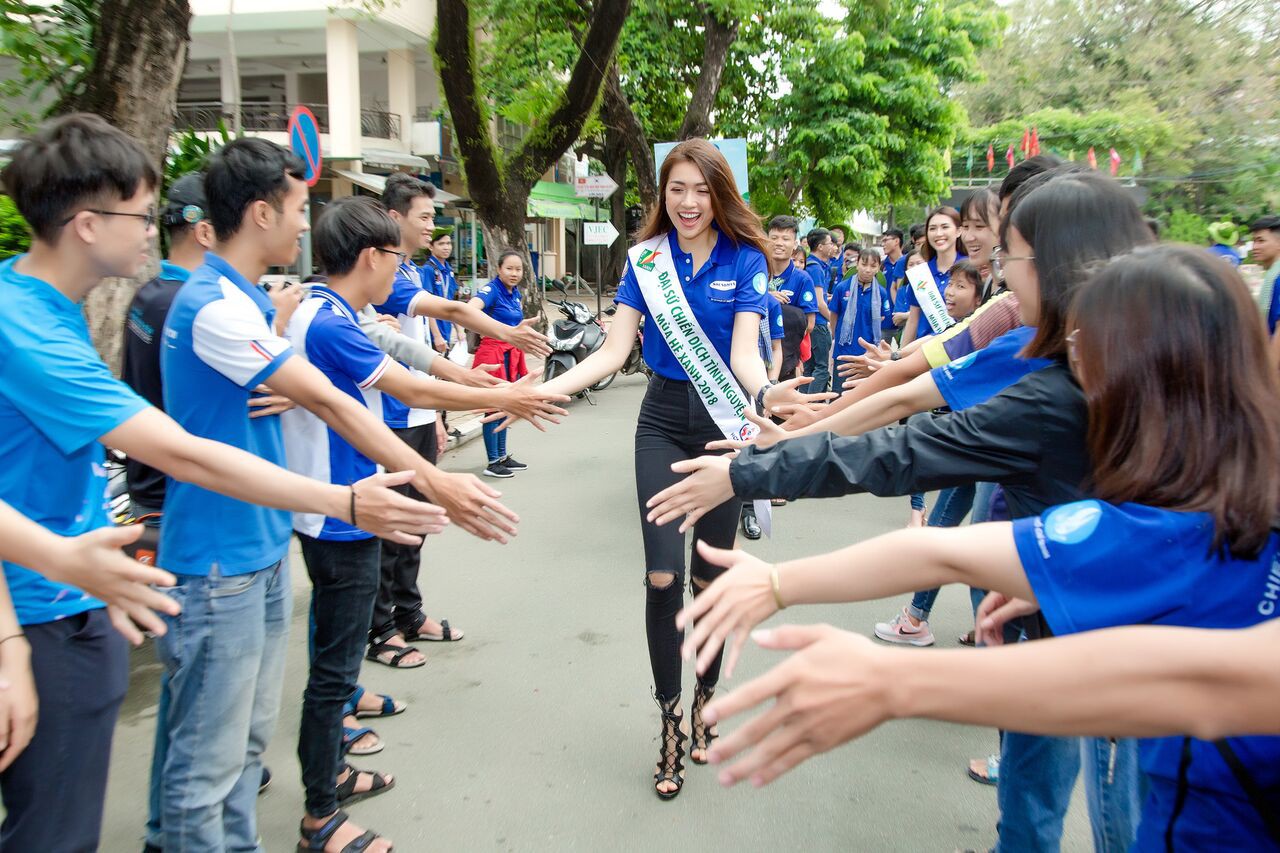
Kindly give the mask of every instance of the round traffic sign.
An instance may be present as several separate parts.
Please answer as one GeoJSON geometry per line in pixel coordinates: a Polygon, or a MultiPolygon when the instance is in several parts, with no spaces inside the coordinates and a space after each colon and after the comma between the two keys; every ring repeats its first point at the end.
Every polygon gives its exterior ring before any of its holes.
{"type": "Polygon", "coordinates": [[[292,150],[302,159],[306,167],[305,179],[308,186],[313,186],[320,180],[322,161],[318,125],[314,114],[306,106],[298,106],[292,111],[288,124],[288,133],[292,150]]]}

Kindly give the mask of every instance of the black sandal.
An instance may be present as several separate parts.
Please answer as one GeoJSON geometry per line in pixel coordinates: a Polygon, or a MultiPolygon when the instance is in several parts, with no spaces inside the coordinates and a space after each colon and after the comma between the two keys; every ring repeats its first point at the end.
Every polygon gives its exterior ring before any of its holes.
{"type": "Polygon", "coordinates": [[[336,793],[339,806],[346,806],[384,793],[395,786],[394,778],[389,781],[382,774],[372,771],[359,770],[344,763],[339,769],[339,773],[345,770],[350,770],[345,781],[336,784],[336,793]],[[357,777],[362,774],[366,774],[372,777],[372,785],[370,789],[356,792],[357,777]]]}
{"type": "Polygon", "coordinates": [[[715,694],[715,686],[705,687],[700,682],[695,689],[695,698],[692,708],[690,758],[695,764],[704,765],[708,763],[706,754],[714,740],[718,738],[718,733],[710,731],[712,727],[705,724],[702,719],[702,710],[715,694]],[[700,760],[692,755],[694,749],[703,751],[704,757],[700,760]]]}
{"type": "Polygon", "coordinates": [[[387,642],[375,642],[370,644],[366,655],[366,659],[394,669],[409,669],[425,666],[426,662],[425,656],[420,662],[412,663],[402,663],[403,659],[410,654],[418,651],[415,647],[406,645],[402,647],[393,645],[387,642]],[[392,656],[389,661],[383,659],[379,656],[390,652],[392,656]]]}
{"type": "Polygon", "coordinates": [[[407,642],[457,642],[463,639],[464,633],[460,631],[455,632],[451,627],[448,619],[439,620],[442,628],[441,633],[436,635],[424,633],[420,630],[427,620],[426,614],[419,614],[421,618],[412,629],[403,629],[402,633],[407,642]]]}
{"type": "Polygon", "coordinates": [[[674,710],[679,703],[679,696],[671,700],[667,701],[655,694],[654,697],[660,709],[663,723],[662,744],[660,751],[659,771],[654,774],[655,794],[664,801],[673,799],[682,791],[684,766],[682,760],[685,754],[684,743],[687,737],[680,727],[683,719],[683,713],[676,714],[674,710]],[[675,783],[676,789],[664,792],[656,787],[663,782],[675,783]]]}
{"type": "MultiPolygon", "coordinates": [[[[349,816],[344,812],[339,810],[319,828],[310,830],[304,824],[300,824],[300,833],[304,841],[299,843],[296,849],[297,853],[311,853],[315,851],[324,851],[326,845],[337,830],[349,820],[349,816]]],[[[340,853],[359,853],[368,849],[375,840],[381,837],[371,830],[366,830],[363,834],[350,842],[341,849],[340,853]]]]}

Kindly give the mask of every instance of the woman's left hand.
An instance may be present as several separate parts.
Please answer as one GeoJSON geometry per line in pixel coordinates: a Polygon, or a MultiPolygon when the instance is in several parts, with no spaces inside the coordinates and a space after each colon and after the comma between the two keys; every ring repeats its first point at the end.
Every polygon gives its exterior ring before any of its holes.
{"type": "Polygon", "coordinates": [[[725,678],[731,677],[740,653],[752,629],[778,610],[772,589],[771,565],[741,550],[728,550],[715,548],[700,540],[695,544],[699,554],[710,563],[729,569],[702,591],[677,616],[677,628],[685,629],[692,624],[694,629],[687,633],[682,649],[683,658],[690,659],[697,653],[696,670],[701,676],[727,642],[730,632],[735,636],[724,662],[725,678]]]}
{"type": "Polygon", "coordinates": [[[754,746],[744,757],[719,772],[719,782],[728,787],[748,778],[756,788],[768,784],[811,757],[828,751],[872,730],[892,717],[890,710],[892,673],[886,670],[891,651],[877,647],[870,639],[825,625],[789,626],[753,632],[753,638],[761,648],[797,652],[773,669],[710,703],[702,714],[707,724],[719,722],[774,699],[768,710],[716,742],[709,751],[710,763],[721,764],[754,746]]]}
{"type": "Polygon", "coordinates": [[[685,519],[678,530],[683,533],[691,527],[706,513],[734,496],[729,474],[731,456],[702,456],[694,459],[678,461],[671,466],[672,472],[689,474],[685,478],[650,498],[646,505],[650,512],[646,515],[649,522],[662,526],[683,515],[685,519]]]}
{"type": "Polygon", "coordinates": [[[814,393],[803,393],[798,390],[799,386],[808,384],[811,380],[807,377],[800,377],[777,384],[769,388],[764,395],[763,404],[766,412],[772,413],[776,406],[815,403],[828,401],[838,396],[832,392],[814,393]]]}

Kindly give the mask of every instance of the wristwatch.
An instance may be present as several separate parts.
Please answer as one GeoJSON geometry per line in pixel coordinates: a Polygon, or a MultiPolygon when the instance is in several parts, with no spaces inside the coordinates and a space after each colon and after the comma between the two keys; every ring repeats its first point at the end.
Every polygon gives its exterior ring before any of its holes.
{"type": "Polygon", "coordinates": [[[764,404],[764,398],[767,391],[778,383],[771,381],[767,381],[757,392],[754,402],[756,414],[762,417],[766,416],[766,410],[764,404]]]}
{"type": "Polygon", "coordinates": [[[901,350],[894,350],[891,352],[890,359],[892,361],[896,361],[901,359],[902,355],[901,350]]]}

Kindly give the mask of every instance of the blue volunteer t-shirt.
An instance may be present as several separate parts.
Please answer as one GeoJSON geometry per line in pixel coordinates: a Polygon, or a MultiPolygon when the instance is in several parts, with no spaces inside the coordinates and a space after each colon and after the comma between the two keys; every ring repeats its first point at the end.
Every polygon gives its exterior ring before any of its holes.
{"type": "MultiPolygon", "coordinates": [[[[268,296],[223,259],[210,251],[175,297],[166,321],[161,362],[166,412],[179,424],[194,435],[228,444],[283,467],[285,457],[279,417],[249,418],[248,401],[253,391],[293,355],[293,348],[270,328],[275,312],[268,296]]],[[[215,566],[224,577],[268,568],[286,557],[291,527],[288,512],[254,505],[170,478],[167,485],[160,545],[166,570],[179,574],[207,576],[215,566]]]]}
{"type": "Polygon", "coordinates": [[[1241,265],[1241,259],[1233,247],[1222,244],[1215,243],[1209,247],[1208,251],[1225,259],[1233,266],[1238,267],[1241,265]]]}
{"type": "MultiPolygon", "coordinates": [[[[338,388],[380,416],[385,396],[374,387],[391,363],[391,358],[376,347],[360,328],[354,310],[339,294],[325,287],[313,286],[310,295],[293,313],[285,334],[297,352],[323,373],[338,388]]],[[[281,416],[289,469],[312,479],[347,486],[374,474],[377,465],[314,414],[300,407],[289,410],[281,416]]],[[[342,520],[311,513],[293,513],[293,526],[296,532],[322,540],[347,541],[371,538],[370,534],[342,520]]]]}
{"type": "Polygon", "coordinates": [[[496,277],[477,290],[475,296],[484,302],[483,312],[498,322],[511,326],[518,326],[524,319],[521,303],[521,293],[518,285],[510,290],[496,277]]]}
{"type": "MultiPolygon", "coordinates": [[[[748,312],[767,317],[767,295],[768,273],[764,255],[752,245],[737,246],[721,232],[708,260],[696,273],[692,268],[692,256],[680,249],[674,232],[669,232],[667,242],[686,299],[694,316],[711,340],[715,349],[726,365],[730,364],[732,333],[736,313],[748,312]]],[[[660,334],[645,301],[629,260],[615,301],[640,311],[647,321],[645,328],[655,332],[644,336],[643,351],[644,360],[655,373],[670,379],[688,381],[688,376],[660,334]]]]}
{"type": "Polygon", "coordinates": [[[833,292],[828,305],[832,314],[833,359],[843,355],[861,355],[864,351],[858,341],[860,337],[870,341],[881,339],[895,328],[892,319],[892,307],[887,293],[876,281],[864,286],[857,280],[856,275],[840,282],[833,292]],[[840,342],[843,337],[844,314],[853,305],[854,315],[851,341],[845,345],[840,342]],[[876,336],[872,299],[879,299],[881,316],[880,335],[876,336]],[[852,298],[855,285],[858,289],[856,298],[852,298]]]}
{"type": "MultiPolygon", "coordinates": [[[[1013,534],[1019,557],[1049,626],[1056,636],[1121,625],[1150,624],[1235,630],[1275,618],[1280,577],[1280,535],[1273,533],[1261,555],[1253,559],[1236,559],[1212,550],[1213,520],[1207,513],[1180,512],[1127,503],[1115,506],[1094,499],[1051,508],[1041,515],[1013,522],[1013,534]]],[[[1175,823],[1174,850],[1274,850],[1259,816],[1214,745],[1193,738],[1187,801],[1175,823]]],[[[1166,829],[1173,814],[1183,737],[1140,740],[1141,764],[1151,784],[1134,851],[1164,851],[1166,829]]],[[[1280,737],[1232,737],[1227,740],[1258,784],[1274,792],[1280,783],[1280,737]]]]}
{"type": "MultiPolygon", "coordinates": [[[[828,296],[830,292],[829,284],[831,273],[831,264],[811,254],[807,259],[804,271],[810,279],[815,292],[820,289],[824,297],[828,296]]],[[[828,320],[818,311],[815,296],[815,311],[817,315],[815,319],[815,327],[828,326],[828,320]]]]}
{"type": "Polygon", "coordinates": [[[1025,376],[1053,364],[1052,359],[1038,358],[1023,358],[1019,354],[1036,335],[1036,327],[1023,326],[1014,329],[996,338],[986,347],[931,370],[931,374],[942,396],[953,411],[959,411],[985,402],[1025,376]]]}
{"type": "MultiPolygon", "coordinates": [[[[957,255],[956,259],[951,268],[944,272],[939,272],[936,257],[926,262],[936,284],[940,297],[944,296],[950,278],[951,270],[955,265],[968,258],[964,255],[957,255]]],[[[927,315],[921,310],[917,333],[917,337],[935,334],[943,329],[934,329],[928,319],[927,315]]],[[[913,289],[908,282],[904,289],[906,293],[906,302],[908,310],[912,307],[921,307],[913,289]]]]}
{"type": "MultiPolygon", "coordinates": [[[[74,536],[108,525],[104,451],[99,439],[148,407],[148,403],[115,378],[94,349],[81,308],[47,282],[16,272],[15,266],[25,255],[0,262],[0,459],[0,498],[26,517],[58,535],[74,536]]],[[[4,573],[20,625],[30,625],[50,622],[105,606],[76,588],[52,582],[28,568],[5,561],[4,573]]]]}
{"type": "MultiPolygon", "coordinates": [[[[447,300],[454,300],[458,290],[458,286],[456,276],[449,263],[430,256],[422,267],[423,282],[431,282],[430,289],[433,294],[447,300]]],[[[453,324],[448,321],[438,319],[434,320],[443,335],[448,342],[452,331],[453,324]]]]}
{"type": "Polygon", "coordinates": [[[787,294],[789,300],[789,304],[802,310],[806,314],[818,314],[818,309],[812,280],[803,270],[796,268],[793,262],[789,262],[787,268],[778,276],[773,279],[771,283],[772,288],[787,294]]]}
{"type": "Polygon", "coordinates": [[[895,282],[899,281],[905,277],[906,263],[906,255],[904,254],[899,257],[897,261],[890,261],[886,255],[883,264],[883,272],[885,279],[886,285],[891,288],[895,282]]]}
{"type": "Polygon", "coordinates": [[[771,340],[779,340],[784,338],[784,324],[782,310],[782,304],[775,298],[769,297],[764,301],[767,309],[771,340]]]}
{"type": "MultiPolygon", "coordinates": [[[[397,317],[402,334],[420,343],[430,345],[427,333],[427,318],[417,313],[419,304],[430,292],[424,285],[420,267],[406,261],[398,267],[388,300],[374,308],[379,313],[397,317]]],[[[392,429],[402,429],[435,423],[435,410],[411,408],[390,395],[383,399],[382,413],[385,424],[392,429]]],[[[416,375],[424,377],[429,375],[406,366],[416,375]]]]}

